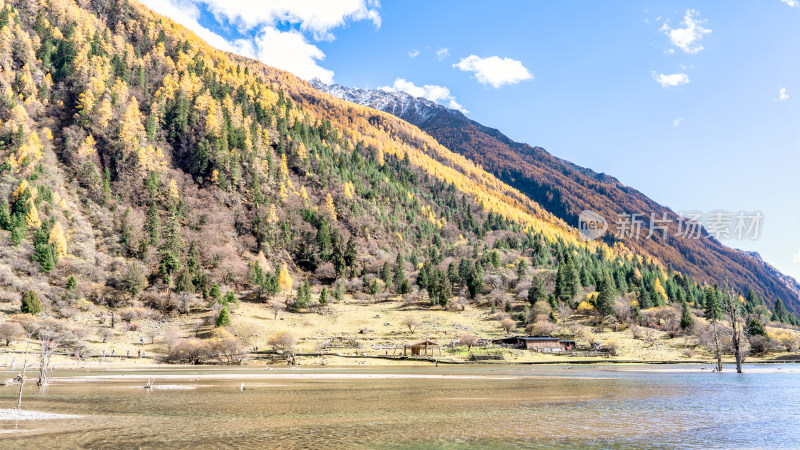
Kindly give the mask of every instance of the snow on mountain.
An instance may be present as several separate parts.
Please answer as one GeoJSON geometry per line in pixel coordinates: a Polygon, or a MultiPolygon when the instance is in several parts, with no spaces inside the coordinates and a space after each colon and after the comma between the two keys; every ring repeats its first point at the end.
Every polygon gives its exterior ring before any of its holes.
{"type": "Polygon", "coordinates": [[[312,86],[321,91],[332,95],[338,98],[392,114],[418,126],[422,126],[429,120],[438,114],[444,112],[460,118],[464,116],[461,112],[443,106],[423,97],[415,97],[405,92],[386,89],[380,89],[368,90],[343,86],[338,84],[327,85],[317,78],[310,80],[312,86]]]}

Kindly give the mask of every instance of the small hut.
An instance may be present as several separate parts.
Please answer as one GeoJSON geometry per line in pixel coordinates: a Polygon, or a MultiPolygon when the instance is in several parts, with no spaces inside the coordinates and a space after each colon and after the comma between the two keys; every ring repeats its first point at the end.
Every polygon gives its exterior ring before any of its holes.
{"type": "Polygon", "coordinates": [[[574,350],[576,346],[575,341],[569,340],[561,340],[557,338],[551,337],[519,336],[512,336],[506,338],[494,340],[494,344],[507,347],[531,350],[542,352],[558,352],[574,350]]]}
{"type": "Polygon", "coordinates": [[[403,355],[407,357],[407,351],[410,350],[411,352],[411,356],[420,356],[422,355],[429,356],[433,356],[433,352],[434,348],[438,349],[441,356],[441,350],[438,344],[435,341],[427,340],[421,342],[413,344],[407,344],[403,346],[403,355]],[[430,350],[430,355],[429,354],[429,348],[430,350]]]}

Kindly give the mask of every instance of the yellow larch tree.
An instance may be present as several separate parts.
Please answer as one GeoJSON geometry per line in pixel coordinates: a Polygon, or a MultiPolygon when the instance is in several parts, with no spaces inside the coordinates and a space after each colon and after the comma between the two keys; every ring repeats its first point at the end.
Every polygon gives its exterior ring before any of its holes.
{"type": "Polygon", "coordinates": [[[81,144],[77,150],[77,154],[79,158],[87,158],[93,156],[96,152],[96,142],[93,136],[90,133],[81,144]]]}
{"type": "Polygon", "coordinates": [[[354,195],[355,191],[354,186],[352,182],[348,181],[343,184],[343,192],[346,198],[348,199],[352,199],[354,195]]]}
{"type": "Polygon", "coordinates": [[[306,147],[304,143],[302,142],[301,141],[297,149],[297,154],[298,158],[302,161],[306,161],[308,158],[308,152],[306,147]]]}
{"type": "Polygon", "coordinates": [[[662,298],[662,300],[667,301],[668,299],[666,292],[661,283],[659,278],[656,278],[654,285],[654,290],[658,296],[662,298]]]}
{"type": "Polygon", "coordinates": [[[289,272],[285,263],[284,263],[281,268],[278,278],[278,284],[280,289],[285,292],[290,291],[293,286],[293,280],[289,272]]]}
{"type": "Polygon", "coordinates": [[[282,154],[281,156],[279,172],[280,178],[282,180],[286,180],[288,177],[288,168],[287,159],[285,154],[282,154]]]}
{"type": "Polygon", "coordinates": [[[332,197],[330,193],[327,193],[325,201],[325,207],[326,209],[330,215],[333,221],[337,221],[337,215],[335,205],[332,197]]]}
{"type": "Polygon", "coordinates": [[[60,222],[56,222],[52,228],[49,235],[49,241],[53,246],[54,250],[59,257],[63,257],[67,255],[67,243],[64,234],[63,229],[60,222]]]}

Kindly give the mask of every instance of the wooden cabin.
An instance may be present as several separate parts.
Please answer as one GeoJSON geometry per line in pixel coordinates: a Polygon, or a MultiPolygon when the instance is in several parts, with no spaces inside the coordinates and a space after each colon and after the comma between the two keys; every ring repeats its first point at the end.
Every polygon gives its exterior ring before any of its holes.
{"type": "Polygon", "coordinates": [[[542,352],[559,352],[573,350],[576,348],[575,341],[569,340],[562,340],[557,338],[551,337],[519,336],[512,336],[506,338],[494,340],[493,343],[499,345],[507,346],[507,347],[524,349],[542,352]]]}

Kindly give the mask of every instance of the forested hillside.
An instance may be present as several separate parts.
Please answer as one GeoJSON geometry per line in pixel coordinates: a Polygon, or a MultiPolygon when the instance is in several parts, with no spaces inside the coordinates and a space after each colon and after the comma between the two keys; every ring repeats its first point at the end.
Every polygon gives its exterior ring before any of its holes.
{"type": "MultiPolygon", "coordinates": [[[[620,302],[634,319],[641,310],[673,302],[702,307],[719,290],[671,270],[658,259],[633,253],[623,246],[581,242],[571,228],[523,194],[397,117],[326,95],[288,73],[211,48],[186,29],[132,1],[0,1],[0,228],[0,297],[6,301],[42,299],[38,310],[63,319],[95,307],[130,310],[144,308],[171,315],[213,312],[217,326],[231,323],[229,305],[241,301],[272,302],[270,308],[299,311],[349,295],[372,301],[394,294],[434,307],[457,310],[468,303],[520,312],[519,321],[557,320],[557,315],[581,306],[598,310],[601,318],[615,313],[620,302]],[[522,307],[540,304],[543,318],[522,307]]],[[[756,292],[740,289],[751,312],[765,307],[756,292]]],[[[796,320],[781,305],[772,316],[783,321],[796,320]]]]}
{"type": "Polygon", "coordinates": [[[544,149],[513,141],[499,131],[471,120],[459,112],[401,92],[369,91],[337,85],[328,86],[315,81],[315,86],[325,92],[368,106],[390,112],[418,126],[446,147],[467,157],[538,203],[545,209],[572,226],[577,226],[579,214],[585,210],[596,211],[613,226],[620,213],[641,214],[645,227],[650,228],[650,216],[669,219],[669,231],[665,237],[657,233],[647,239],[632,239],[607,233],[604,239],[610,245],[620,242],[637,253],[654,257],[668,266],[711,284],[727,280],[741,289],[751,287],[773,304],[780,299],[796,313],[800,313],[800,284],[763,261],[760,257],[729,248],[710,236],[704,228],[700,239],[676,237],[679,221],[676,213],[633,188],[622,184],[612,176],[597,173],[553,156],[544,149]]]}

